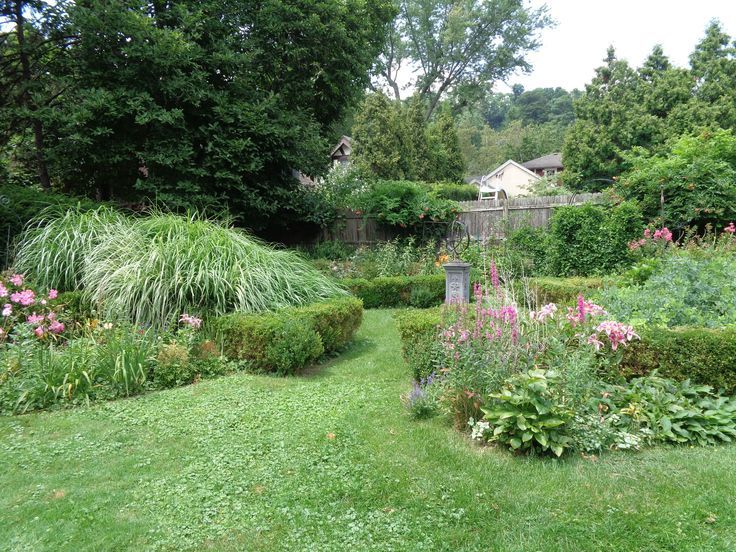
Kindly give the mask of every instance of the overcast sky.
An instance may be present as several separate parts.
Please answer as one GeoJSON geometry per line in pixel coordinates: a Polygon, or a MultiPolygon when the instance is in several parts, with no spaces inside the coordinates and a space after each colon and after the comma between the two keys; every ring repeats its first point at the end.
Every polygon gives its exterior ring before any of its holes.
{"type": "MultiPolygon", "coordinates": [[[[724,29],[733,39],[736,34],[736,0],[616,0],[612,1],[594,0],[531,0],[532,6],[539,6],[546,3],[558,26],[542,32],[542,47],[527,57],[533,66],[532,74],[510,77],[508,84],[521,83],[527,90],[538,87],[583,88],[593,77],[595,68],[601,65],[608,46],[613,43],[619,58],[627,59],[633,66],[638,67],[657,43],[662,44],[665,53],[676,66],[687,66],[689,54],[704,35],[705,28],[711,19],[719,19],[724,29]]],[[[508,87],[499,84],[498,91],[508,91],[508,87]]]]}

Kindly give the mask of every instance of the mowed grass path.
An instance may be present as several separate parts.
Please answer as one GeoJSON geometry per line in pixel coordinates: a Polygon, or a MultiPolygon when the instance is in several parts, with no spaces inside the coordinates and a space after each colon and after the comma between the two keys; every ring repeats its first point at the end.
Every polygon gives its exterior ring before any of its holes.
{"type": "Polygon", "coordinates": [[[417,423],[408,417],[398,398],[410,385],[390,311],[368,311],[355,345],[345,354],[304,377],[283,379],[238,374],[188,387],[80,409],[0,419],[0,550],[330,550],[375,551],[544,550],[736,550],[736,446],[713,448],[660,448],[638,453],[609,453],[596,461],[574,458],[560,460],[519,458],[504,451],[478,448],[440,419],[417,423]]]}

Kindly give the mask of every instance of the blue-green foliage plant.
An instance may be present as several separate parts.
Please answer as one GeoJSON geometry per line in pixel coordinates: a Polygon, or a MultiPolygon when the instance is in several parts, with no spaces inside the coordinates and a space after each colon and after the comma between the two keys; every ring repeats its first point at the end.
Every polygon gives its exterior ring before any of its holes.
{"type": "Polygon", "coordinates": [[[609,288],[601,291],[598,300],[616,319],[623,320],[638,326],[674,327],[681,326],[697,326],[715,328],[736,324],[736,257],[729,255],[714,255],[701,258],[684,253],[667,255],[654,263],[647,263],[647,277],[643,283],[624,287],[609,288]]]}

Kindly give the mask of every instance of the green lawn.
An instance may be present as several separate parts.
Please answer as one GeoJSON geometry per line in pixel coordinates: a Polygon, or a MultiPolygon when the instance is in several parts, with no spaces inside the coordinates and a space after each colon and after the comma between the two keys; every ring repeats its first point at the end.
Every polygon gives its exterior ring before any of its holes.
{"type": "Polygon", "coordinates": [[[0,550],[326,550],[524,550],[736,550],[736,448],[660,448],[638,453],[609,453],[596,461],[574,458],[558,461],[514,457],[505,451],[478,448],[439,419],[415,423],[406,414],[398,398],[410,385],[390,311],[368,311],[355,345],[347,353],[306,377],[284,379],[238,375],[136,398],[67,411],[0,418],[0,550]]]}

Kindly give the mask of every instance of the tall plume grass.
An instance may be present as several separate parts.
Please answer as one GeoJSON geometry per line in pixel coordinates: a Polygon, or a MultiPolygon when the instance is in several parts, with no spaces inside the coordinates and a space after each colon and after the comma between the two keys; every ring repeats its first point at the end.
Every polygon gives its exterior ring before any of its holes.
{"type": "Polygon", "coordinates": [[[160,326],[175,320],[183,311],[214,316],[234,311],[257,312],[310,303],[344,292],[336,282],[320,274],[296,253],[274,249],[244,232],[204,218],[196,214],[186,217],[154,211],[147,217],[103,220],[107,215],[99,213],[100,224],[90,224],[89,214],[69,213],[51,221],[46,226],[34,225],[20,243],[17,267],[35,274],[43,272],[42,286],[64,288],[71,282],[97,304],[104,316],[160,326]],[[85,245],[77,254],[62,255],[57,253],[79,244],[85,245]],[[47,268],[38,262],[56,259],[57,267],[47,268]],[[40,239],[42,234],[52,241],[40,239]]]}
{"type": "Polygon", "coordinates": [[[33,275],[34,281],[40,286],[47,289],[54,288],[66,291],[76,290],[82,288],[82,277],[86,260],[94,248],[115,228],[130,224],[130,220],[118,211],[105,207],[87,211],[77,208],[67,209],[53,206],[44,210],[31,222],[22,235],[17,247],[14,266],[17,271],[33,275]]]}

